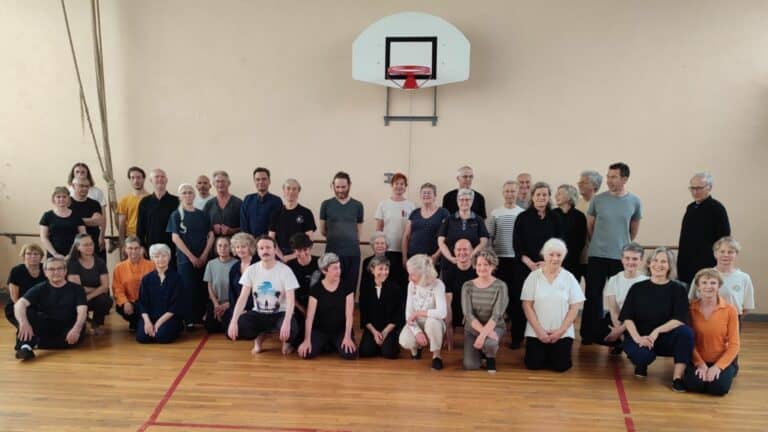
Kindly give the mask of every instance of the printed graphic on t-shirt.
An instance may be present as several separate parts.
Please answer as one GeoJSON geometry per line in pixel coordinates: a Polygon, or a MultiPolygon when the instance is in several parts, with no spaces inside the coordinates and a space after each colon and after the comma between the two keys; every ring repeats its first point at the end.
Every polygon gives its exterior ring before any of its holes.
{"type": "Polygon", "coordinates": [[[271,281],[264,281],[257,286],[253,293],[254,305],[254,310],[258,312],[267,313],[275,313],[280,311],[280,297],[283,293],[275,289],[271,281]]]}

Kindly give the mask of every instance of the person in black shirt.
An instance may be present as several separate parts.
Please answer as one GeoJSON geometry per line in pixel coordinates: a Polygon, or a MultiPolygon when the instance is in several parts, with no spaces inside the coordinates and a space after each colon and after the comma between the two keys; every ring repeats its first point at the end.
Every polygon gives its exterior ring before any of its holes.
{"type": "Polygon", "coordinates": [[[301,190],[301,186],[297,180],[293,179],[287,179],[283,185],[283,206],[271,215],[268,235],[276,240],[279,248],[278,252],[278,256],[283,262],[287,262],[296,257],[296,250],[291,246],[291,239],[294,234],[303,233],[310,236],[317,228],[312,211],[298,203],[299,194],[301,190]]]}
{"type": "MultiPolygon", "coordinates": [[[[229,292],[230,306],[221,317],[222,329],[228,329],[234,309],[235,303],[240,296],[242,289],[240,282],[242,276],[250,265],[255,261],[254,256],[256,252],[256,240],[251,234],[239,232],[232,236],[230,240],[233,254],[239,261],[234,264],[230,269],[229,278],[229,292]]],[[[249,296],[244,310],[253,310],[253,297],[249,296]]]]}
{"type": "Polygon", "coordinates": [[[565,256],[562,266],[567,270],[573,274],[577,281],[580,281],[583,274],[583,270],[580,260],[582,251],[586,242],[587,232],[587,222],[586,217],[583,212],[574,207],[578,199],[578,190],[572,185],[564,184],[558,187],[555,198],[558,208],[553,209],[553,213],[559,215],[563,225],[563,236],[568,250],[573,252],[565,256]]]}
{"type": "Polygon", "coordinates": [[[305,337],[298,350],[299,357],[310,359],[325,352],[334,351],[338,352],[343,359],[350,360],[357,358],[357,350],[352,329],[354,309],[354,292],[346,285],[341,283],[341,269],[339,257],[333,253],[326,253],[319,261],[319,267],[325,278],[310,288],[308,308],[305,323],[305,337]]]}
{"type": "Polygon", "coordinates": [[[88,192],[90,188],[91,184],[87,177],[75,177],[72,182],[73,193],[71,196],[69,208],[73,211],[76,216],[82,219],[83,224],[86,228],[86,232],[91,236],[95,245],[97,245],[95,254],[106,263],[106,255],[105,240],[104,236],[106,219],[102,213],[102,208],[98,201],[88,197],[88,192]]]}
{"type": "Polygon", "coordinates": [[[5,312],[6,318],[14,327],[18,327],[18,322],[15,317],[14,312],[14,304],[32,287],[47,280],[42,267],[41,262],[44,252],[42,248],[36,244],[24,244],[21,249],[20,255],[24,262],[12,268],[8,277],[7,282],[10,300],[5,307],[5,312]]]}
{"type": "Polygon", "coordinates": [[[80,286],[85,290],[88,309],[92,314],[91,325],[94,335],[101,335],[103,332],[101,328],[104,324],[106,316],[109,312],[113,304],[109,289],[108,269],[105,262],[94,255],[95,244],[87,234],[82,233],[76,236],[68,261],[67,280],[80,286]]]}
{"type": "Polygon", "coordinates": [[[438,245],[442,255],[442,260],[441,271],[445,270],[448,264],[455,264],[456,259],[452,254],[453,249],[456,241],[463,238],[469,240],[473,248],[473,252],[483,249],[487,245],[489,238],[489,234],[483,218],[478,215],[471,210],[471,206],[474,198],[474,192],[469,189],[460,189],[457,195],[458,210],[444,219],[438,233],[438,245]]]}
{"type": "Polygon", "coordinates": [[[75,237],[79,233],[85,233],[85,228],[81,219],[69,209],[70,197],[68,189],[64,187],[55,187],[52,195],[53,209],[48,211],[43,214],[39,222],[40,228],[40,240],[49,257],[65,258],[69,252],[75,237]]]}
{"type": "Polygon", "coordinates": [[[444,342],[449,350],[453,348],[453,342],[454,328],[464,326],[464,318],[461,303],[461,291],[464,283],[477,277],[477,275],[472,265],[472,246],[468,239],[459,239],[454,246],[454,255],[457,263],[447,264],[441,274],[441,278],[445,285],[447,309],[446,321],[446,334],[444,338],[444,342]]]}
{"type": "Polygon", "coordinates": [[[369,283],[361,284],[359,304],[360,310],[360,321],[363,332],[359,348],[361,357],[373,357],[381,355],[386,358],[393,359],[398,358],[400,351],[398,341],[399,328],[404,320],[404,299],[401,289],[388,279],[390,262],[385,256],[374,256],[363,270],[370,273],[374,276],[369,283]]]}
{"type": "Polygon", "coordinates": [[[676,391],[685,391],[682,379],[686,366],[691,358],[694,342],[693,332],[688,325],[688,302],[685,287],[677,282],[669,279],[674,265],[672,252],[665,248],[658,248],[649,256],[647,264],[650,280],[639,282],[631,286],[618,319],[624,323],[626,329],[623,348],[629,358],[635,366],[635,375],[639,377],[647,377],[647,366],[654,361],[657,355],[674,357],[673,383],[672,388],[676,391]]]}
{"type": "Polygon", "coordinates": [[[719,239],[731,235],[731,230],[728,215],[724,206],[710,195],[712,187],[712,176],[708,173],[697,173],[690,181],[689,189],[694,201],[687,206],[685,214],[683,218],[679,240],[678,265],[678,279],[689,285],[697,271],[703,268],[711,268],[717,264],[712,251],[713,244],[719,239]]]}
{"type": "Polygon", "coordinates": [[[167,192],[167,177],[163,169],[154,169],[150,174],[150,181],[154,188],[154,192],[141,200],[139,204],[137,222],[137,235],[146,249],[155,244],[160,243],[166,244],[172,250],[171,267],[175,268],[175,245],[172,240],[171,233],[166,230],[170,216],[180,206],[179,198],[167,192]]]}
{"type": "MultiPolygon", "coordinates": [[[[443,196],[442,207],[448,210],[450,214],[453,214],[459,210],[459,206],[457,201],[459,189],[471,189],[474,176],[472,168],[468,166],[462,166],[457,173],[458,188],[450,191],[443,196]]],[[[473,190],[474,194],[474,199],[471,206],[471,211],[483,219],[487,218],[484,196],[478,192],[473,190]]]]}
{"type": "Polygon", "coordinates": [[[14,312],[19,324],[15,347],[17,359],[28,360],[35,357],[33,349],[37,347],[44,349],[61,349],[76,346],[82,337],[87,314],[86,296],[83,288],[66,280],[66,263],[64,259],[52,256],[46,260],[44,269],[48,280],[36,285],[30,289],[15,303],[14,312]]]}
{"type": "Polygon", "coordinates": [[[318,257],[311,255],[311,250],[314,243],[307,234],[300,232],[294,234],[290,240],[291,248],[295,251],[296,257],[286,263],[295,275],[300,286],[295,292],[296,310],[299,314],[296,319],[302,324],[306,315],[306,311],[308,304],[310,287],[314,285],[322,279],[322,274],[319,269],[318,264],[318,257]]]}

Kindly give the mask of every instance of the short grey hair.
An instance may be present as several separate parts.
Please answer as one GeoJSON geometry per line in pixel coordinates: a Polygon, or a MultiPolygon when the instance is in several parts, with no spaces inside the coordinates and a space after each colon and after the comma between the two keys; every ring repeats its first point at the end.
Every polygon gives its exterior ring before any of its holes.
{"type": "Polygon", "coordinates": [[[222,170],[217,170],[212,173],[212,178],[214,179],[219,176],[221,176],[227,179],[228,180],[230,180],[229,174],[226,171],[222,170]]]}
{"type": "Polygon", "coordinates": [[[385,242],[388,248],[390,246],[385,233],[381,231],[376,231],[371,235],[370,239],[371,247],[373,247],[373,244],[377,238],[384,238],[385,242]]]}
{"type": "Polygon", "coordinates": [[[463,172],[463,171],[468,170],[473,171],[472,167],[471,167],[467,165],[460,167],[457,171],[457,176],[461,176],[463,172]]]}
{"type": "Polygon", "coordinates": [[[385,265],[388,267],[392,266],[391,265],[390,260],[384,256],[374,256],[370,261],[366,270],[372,273],[377,266],[381,265],[385,265]]]}
{"type": "Polygon", "coordinates": [[[154,256],[158,254],[164,254],[168,256],[169,258],[171,255],[171,250],[169,246],[163,243],[158,243],[151,245],[149,249],[149,255],[150,257],[154,256]]]}
{"type": "Polygon", "coordinates": [[[713,185],[713,177],[711,173],[705,171],[703,172],[699,172],[694,174],[692,178],[700,178],[710,187],[714,186],[713,185]]]}
{"type": "Polygon", "coordinates": [[[289,178],[285,180],[282,186],[284,188],[288,185],[294,185],[299,189],[297,190],[301,191],[301,184],[296,179],[292,178],[289,178]]]}
{"type": "Polygon", "coordinates": [[[494,268],[498,268],[499,261],[498,257],[494,250],[490,248],[483,248],[473,253],[472,258],[472,267],[476,269],[477,262],[480,258],[484,259],[488,264],[494,268]]]}
{"type": "Polygon", "coordinates": [[[64,264],[65,271],[67,268],[67,260],[64,258],[51,256],[51,257],[46,258],[44,262],[44,270],[48,270],[51,265],[52,264],[58,262],[64,264]]]}
{"type": "Polygon", "coordinates": [[[580,175],[588,178],[588,179],[592,185],[594,190],[597,191],[601,186],[603,178],[601,174],[594,170],[586,170],[582,171],[580,175]]]}
{"type": "Polygon", "coordinates": [[[464,188],[458,190],[457,195],[457,201],[463,196],[469,196],[472,202],[474,200],[475,193],[472,189],[464,188]]]}
{"type": "Polygon", "coordinates": [[[553,251],[557,251],[561,252],[564,259],[567,254],[568,250],[567,249],[566,243],[562,240],[558,238],[551,238],[545,242],[540,252],[541,255],[544,256],[548,253],[553,251]]]}
{"type": "Polygon", "coordinates": [[[635,242],[631,242],[626,244],[622,247],[621,253],[622,251],[622,257],[625,252],[635,253],[639,253],[642,257],[644,253],[644,248],[639,244],[635,242]]]}
{"type": "Polygon", "coordinates": [[[564,189],[568,197],[569,202],[571,206],[575,206],[578,199],[579,195],[578,189],[572,185],[568,184],[563,184],[558,187],[558,189],[564,189]]]}
{"type": "Polygon", "coordinates": [[[340,263],[340,259],[338,255],[329,252],[324,254],[318,261],[318,268],[323,272],[327,271],[327,270],[331,265],[336,263],[340,263]]]}
{"type": "Polygon", "coordinates": [[[519,182],[516,180],[506,180],[502,186],[502,188],[503,188],[508,185],[514,185],[519,187],[519,182]]]}
{"type": "Polygon", "coordinates": [[[406,266],[409,273],[414,273],[420,275],[419,286],[431,286],[437,279],[437,272],[430,257],[424,254],[417,254],[408,259],[406,266]]]}

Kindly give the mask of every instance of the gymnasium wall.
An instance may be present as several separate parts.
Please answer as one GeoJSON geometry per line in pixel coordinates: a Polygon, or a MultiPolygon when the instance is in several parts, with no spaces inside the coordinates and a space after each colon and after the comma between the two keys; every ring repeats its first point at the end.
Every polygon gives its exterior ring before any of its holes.
{"type": "MultiPolygon", "coordinates": [[[[119,196],[129,191],[125,171],[129,165],[166,168],[171,188],[217,169],[229,170],[236,195],[252,192],[251,171],[258,165],[271,167],[274,193],[286,177],[297,177],[303,184],[301,201],[317,213],[321,201],[330,196],[329,182],[335,170],[344,169],[352,175],[352,195],[366,204],[366,233],[373,232],[375,205],[390,192],[382,173],[404,170],[412,181],[408,196],[415,202],[419,183],[436,182],[440,194],[455,186],[455,168],[468,163],[475,168],[475,187],[486,195],[490,209],[501,204],[500,184],[524,170],[552,184],[575,183],[582,168],[606,171],[608,163],[623,160],[633,169],[627,188],[641,197],[645,207],[638,240],[646,244],[676,244],[684,208],[691,200],[686,183],[693,172],[707,169],[715,175],[714,195],[728,208],[735,236],[743,242],[741,265],[756,281],[758,312],[768,312],[768,291],[760,289],[768,277],[764,248],[768,233],[762,220],[768,195],[756,180],[768,157],[768,3],[761,1],[500,1],[295,1],[107,0],[101,2],[110,132],[119,196]],[[444,17],[464,32],[472,44],[470,81],[438,88],[438,127],[423,123],[383,125],[384,89],[351,80],[351,43],[359,32],[382,16],[413,9],[444,17]]],[[[49,208],[52,187],[64,183],[71,164],[83,160],[98,172],[94,149],[83,133],[76,82],[59,2],[37,0],[2,0],[0,19],[0,165],[0,232],[37,232],[39,216],[49,208]]],[[[97,117],[88,1],[68,0],[70,17],[92,114],[97,117]]],[[[431,109],[431,92],[394,93],[393,114],[428,114],[431,109]]],[[[16,247],[0,238],[0,275],[17,262],[16,247]]]]}

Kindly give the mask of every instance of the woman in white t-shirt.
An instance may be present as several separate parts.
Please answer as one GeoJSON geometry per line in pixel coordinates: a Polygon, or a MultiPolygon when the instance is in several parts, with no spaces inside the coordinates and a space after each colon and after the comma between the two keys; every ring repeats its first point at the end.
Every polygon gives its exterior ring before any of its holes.
{"type": "Polygon", "coordinates": [[[421,359],[421,349],[428,346],[432,354],[432,369],[439,370],[443,368],[443,363],[441,357],[441,350],[443,343],[443,336],[446,329],[444,321],[447,314],[447,308],[445,286],[441,280],[437,279],[437,273],[430,257],[424,254],[419,254],[410,258],[407,262],[407,267],[409,278],[405,316],[406,323],[399,337],[399,342],[402,347],[410,351],[413,359],[421,359]]]}
{"type": "Polygon", "coordinates": [[[410,215],[415,208],[414,203],[405,198],[405,194],[408,183],[407,177],[401,173],[395,173],[390,180],[392,192],[391,197],[380,202],[375,213],[376,230],[384,233],[387,245],[387,257],[391,263],[390,279],[403,287],[407,282],[407,276],[402,266],[403,261],[402,244],[405,229],[410,215]]]}
{"type": "Polygon", "coordinates": [[[572,367],[571,350],[575,334],[573,324],[577,316],[579,308],[585,299],[580,287],[574,276],[562,267],[562,263],[567,253],[566,245],[561,239],[551,238],[542,247],[541,254],[544,259],[544,265],[530,273],[524,283],[521,296],[524,311],[528,322],[525,333],[526,339],[526,351],[524,361],[526,368],[534,370],[547,369],[563,373],[572,367]]]}
{"type": "Polygon", "coordinates": [[[598,342],[611,347],[610,355],[619,355],[623,352],[622,347],[622,341],[625,328],[623,324],[618,318],[626,296],[633,284],[649,278],[640,272],[642,265],[644,251],[642,246],[634,242],[625,245],[622,249],[621,261],[623,266],[623,271],[616,274],[609,279],[604,289],[604,304],[608,311],[602,320],[598,329],[598,342]]]}
{"type": "MultiPolygon", "coordinates": [[[[715,268],[721,273],[723,280],[723,284],[719,291],[719,295],[724,298],[726,302],[734,306],[739,314],[739,319],[755,308],[754,299],[754,289],[753,284],[749,275],[738,268],[736,262],[741,249],[739,242],[731,237],[723,237],[713,244],[713,250],[717,263],[715,268]]],[[[696,287],[692,284],[689,294],[689,299],[694,300],[697,296],[697,292],[696,287]]]]}

